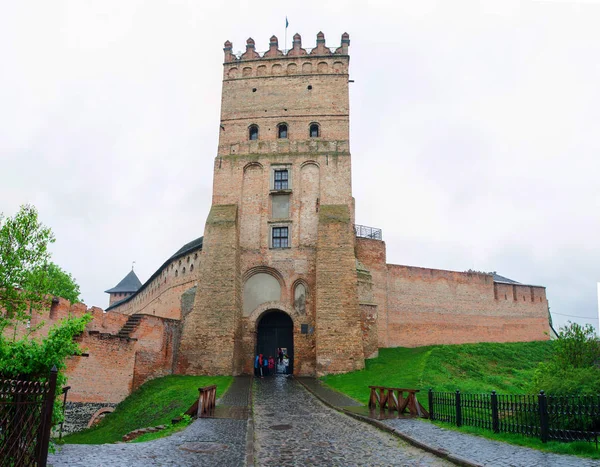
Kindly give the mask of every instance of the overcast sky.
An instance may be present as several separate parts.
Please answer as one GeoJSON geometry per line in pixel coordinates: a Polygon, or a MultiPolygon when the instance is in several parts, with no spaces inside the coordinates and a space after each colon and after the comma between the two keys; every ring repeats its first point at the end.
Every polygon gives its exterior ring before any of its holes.
{"type": "Polygon", "coordinates": [[[53,259],[77,278],[86,304],[106,307],[109,297],[102,291],[117,284],[136,260],[135,271],[143,282],[181,245],[201,235],[211,202],[213,160],[217,149],[224,40],[232,40],[234,52],[244,50],[247,37],[254,37],[259,52],[267,49],[270,35],[276,34],[283,48],[286,14],[289,20],[288,47],[295,32],[301,33],[304,47],[314,47],[316,32],[323,30],[329,47],[339,47],[341,34],[347,30],[351,39],[351,146],[357,223],[382,228],[389,263],[455,270],[493,271],[522,283],[545,285],[556,327],[569,320],[598,326],[597,283],[600,279],[600,1],[523,1],[519,2],[377,1],[228,2],[178,1],[14,1],[0,0],[0,211],[12,216],[23,203],[33,203],[57,236],[53,259]]]}

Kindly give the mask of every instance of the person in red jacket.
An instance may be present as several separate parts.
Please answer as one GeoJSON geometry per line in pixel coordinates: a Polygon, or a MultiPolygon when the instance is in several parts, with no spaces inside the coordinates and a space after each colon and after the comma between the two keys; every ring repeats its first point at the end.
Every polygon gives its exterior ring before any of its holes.
{"type": "Polygon", "coordinates": [[[275,365],[275,361],[273,357],[271,356],[269,356],[268,360],[268,364],[269,374],[271,375],[275,374],[274,371],[275,365]]]}
{"type": "Polygon", "coordinates": [[[263,378],[263,354],[259,354],[259,362],[258,360],[259,367],[260,377],[263,378]]]}

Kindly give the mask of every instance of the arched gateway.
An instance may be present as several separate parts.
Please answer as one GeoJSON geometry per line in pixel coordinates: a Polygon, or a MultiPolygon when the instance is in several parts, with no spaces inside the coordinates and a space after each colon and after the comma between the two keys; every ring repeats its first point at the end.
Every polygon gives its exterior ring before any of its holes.
{"type": "Polygon", "coordinates": [[[294,361],[293,322],[288,314],[279,310],[268,310],[261,317],[257,327],[256,354],[262,353],[265,356],[272,356],[277,359],[277,349],[280,348],[286,349],[289,360],[289,366],[288,373],[293,375],[294,361]]]}

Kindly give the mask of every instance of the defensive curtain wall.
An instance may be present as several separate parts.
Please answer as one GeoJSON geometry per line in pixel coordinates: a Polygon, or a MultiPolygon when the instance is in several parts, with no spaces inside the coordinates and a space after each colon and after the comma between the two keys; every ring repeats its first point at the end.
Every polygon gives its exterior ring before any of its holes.
{"type": "Polygon", "coordinates": [[[42,322],[42,327],[34,332],[32,337],[36,337],[47,333],[51,326],[66,318],[81,316],[85,313],[91,314],[93,318],[84,331],[77,339],[84,352],[81,356],[73,356],[67,360],[67,384],[70,388],[68,396],[66,431],[84,428],[90,421],[93,415],[101,409],[113,407],[143,383],[149,379],[173,373],[173,358],[180,332],[179,321],[148,315],[138,315],[134,317],[119,313],[107,313],[96,307],[87,308],[85,304],[80,303],[72,304],[63,299],[54,299],[51,308],[43,314],[32,314],[31,328],[35,328],[42,322]]]}
{"type": "Polygon", "coordinates": [[[399,265],[387,264],[385,242],[366,238],[356,238],[357,257],[362,267],[358,275],[365,291],[361,299],[365,340],[371,343],[369,348],[372,352],[376,351],[373,334],[376,329],[378,347],[412,347],[439,344],[457,344],[479,342],[512,342],[542,340],[549,339],[548,304],[544,287],[517,283],[503,278],[494,279],[494,275],[474,272],[459,272],[399,265]]]}
{"type": "Polygon", "coordinates": [[[181,319],[181,297],[184,292],[193,288],[197,282],[203,238],[200,237],[184,245],[160,266],[156,271],[135,293],[113,303],[113,298],[111,293],[111,305],[105,310],[130,315],[136,313],[140,313],[174,319],[181,319]]]}

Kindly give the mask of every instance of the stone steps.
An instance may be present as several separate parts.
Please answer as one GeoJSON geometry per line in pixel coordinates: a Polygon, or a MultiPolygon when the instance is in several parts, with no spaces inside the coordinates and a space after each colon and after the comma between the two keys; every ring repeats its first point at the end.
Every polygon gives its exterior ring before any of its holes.
{"type": "Polygon", "coordinates": [[[131,315],[123,326],[117,334],[118,337],[129,338],[132,332],[136,329],[139,324],[141,320],[141,315],[131,315]]]}

